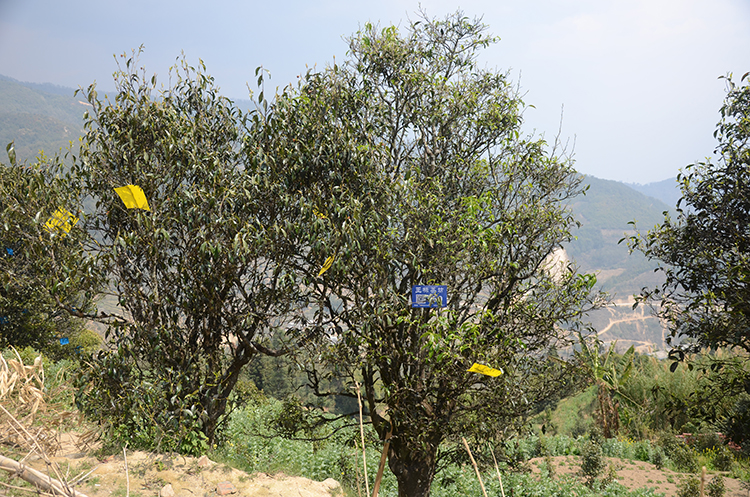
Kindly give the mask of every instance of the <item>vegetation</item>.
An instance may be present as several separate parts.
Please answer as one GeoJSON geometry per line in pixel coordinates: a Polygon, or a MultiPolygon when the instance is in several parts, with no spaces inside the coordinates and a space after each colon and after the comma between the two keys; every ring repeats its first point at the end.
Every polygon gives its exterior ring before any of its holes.
{"type": "Polygon", "coordinates": [[[295,304],[296,279],[286,263],[294,244],[287,236],[284,196],[291,194],[279,189],[253,154],[254,147],[245,128],[245,117],[226,99],[218,95],[210,76],[183,63],[170,72],[170,86],[157,90],[157,80],[135,70],[135,59],[127,59],[123,70],[116,74],[117,91],[113,101],[101,101],[92,85],[85,96],[94,109],[87,120],[82,149],[71,170],[75,181],[97,204],[82,220],[83,228],[97,240],[96,249],[87,255],[119,299],[119,304],[129,318],[99,314],[90,317],[108,322],[107,339],[112,348],[92,358],[81,375],[79,399],[86,412],[108,421],[113,439],[119,443],[199,454],[215,441],[240,373],[256,353],[279,354],[262,345],[275,329],[283,328],[286,311],[295,304]],[[131,183],[141,188],[149,205],[144,208],[127,208],[114,189],[131,183]]]}
{"type": "MultiPolygon", "coordinates": [[[[682,208],[649,233],[631,237],[631,247],[647,256],[621,274],[636,273],[658,260],[665,282],[641,295],[670,323],[677,364],[586,341],[585,313],[604,303],[592,277],[557,255],[572,239],[578,222],[570,210],[586,187],[559,144],[520,134],[524,103],[506,75],[478,68],[479,53],[493,42],[480,22],[457,13],[440,20],[424,17],[404,31],[367,25],[350,40],[349,61],[309,74],[270,103],[260,91],[255,111],[245,113],[219,94],[204,67],[175,66],[166,89],[136,68],[137,58],[127,58],[116,75],[117,91],[103,100],[92,85],[83,94],[90,107],[81,148],[67,158],[39,156],[31,165],[16,159],[16,148],[8,147],[9,164],[0,166],[0,381],[30,425],[56,422],[28,401],[75,379],[78,391],[59,394],[66,418],[74,405],[103,426],[106,443],[198,455],[208,452],[250,472],[283,470],[319,479],[336,477],[353,491],[364,475],[358,453],[367,451],[371,477],[385,438],[390,437],[382,495],[462,495],[480,492],[460,438],[467,437],[490,492],[499,493],[495,463],[511,495],[652,495],[651,490],[625,491],[605,457],[623,457],[693,474],[702,466],[747,479],[750,414],[747,314],[750,82],[728,80],[728,93],[717,130],[719,161],[691,165],[682,176],[682,208]],[[444,306],[413,308],[409,289],[440,284],[449,288],[444,306]],[[150,205],[128,209],[113,188],[137,184],[150,205]],[[553,456],[580,457],[579,478],[555,470],[553,456]],[[103,350],[98,336],[83,328],[86,318],[108,325],[103,350]],[[544,474],[526,475],[530,457],[544,457],[544,474]],[[474,362],[498,369],[497,378],[468,372],[474,362]],[[118,313],[95,306],[102,295],[116,296],[118,313]],[[358,430],[359,395],[364,403],[364,443],[358,430]],[[42,363],[63,358],[46,370],[60,374],[44,376],[42,363]],[[15,383],[18,371],[31,376],[26,384],[15,383]],[[559,403],[592,382],[592,388],[559,403]]],[[[719,475],[707,485],[711,497],[725,494],[724,481],[719,475]]],[[[696,480],[688,476],[679,495],[696,495],[696,480]]]]}
{"type": "Polygon", "coordinates": [[[399,495],[426,496],[443,452],[443,442],[468,434],[480,440],[493,439],[502,430],[509,433],[559,392],[561,386],[570,384],[572,366],[546,352],[571,344],[571,330],[585,330],[584,312],[601,304],[592,275],[579,274],[574,265],[554,258],[577,226],[566,204],[582,191],[581,179],[562,150],[537,138],[521,136],[523,101],[505,75],[479,68],[476,58],[494,39],[485,35],[485,26],[458,13],[439,20],[423,18],[401,33],[394,27],[381,29],[368,24],[349,41],[350,60],[317,73],[309,73],[296,92],[281,98],[269,124],[275,133],[269,140],[269,158],[286,183],[300,189],[299,204],[308,221],[308,241],[298,260],[307,292],[296,324],[303,347],[294,351],[316,394],[356,397],[357,384],[361,382],[369,420],[382,440],[392,430],[388,462],[399,483],[399,495]],[[412,307],[410,291],[414,286],[439,285],[448,287],[447,306],[437,309],[412,307]],[[476,362],[504,371],[495,379],[466,371],[476,362]]]}
{"type": "Polygon", "coordinates": [[[89,286],[83,275],[88,269],[82,259],[81,243],[85,236],[82,231],[71,229],[80,213],[80,192],[68,187],[58,159],[41,156],[38,161],[29,166],[17,162],[14,148],[10,144],[7,149],[10,165],[0,167],[0,295],[0,349],[12,345],[20,348],[33,347],[54,356],[64,355],[66,349],[58,346],[60,339],[69,342],[84,334],[82,320],[75,315],[91,308],[94,290],[89,286]],[[75,313],[64,312],[64,308],[75,309],[75,313]]]}
{"type": "MultiPolygon", "coordinates": [[[[659,315],[670,326],[673,350],[671,356],[681,361],[705,348],[713,350],[723,346],[740,352],[741,359],[733,357],[725,361],[716,360],[710,368],[723,374],[712,376],[716,381],[697,392],[694,405],[704,407],[702,414],[711,421],[721,419],[722,410],[713,407],[722,405],[726,395],[746,394],[749,376],[745,366],[750,347],[750,284],[750,181],[747,174],[750,156],[750,81],[748,72],[742,77],[739,85],[734,83],[731,76],[727,77],[727,96],[720,111],[721,119],[714,134],[719,142],[716,152],[719,157],[715,164],[709,160],[689,166],[680,176],[682,195],[675,220],[667,215],[662,224],[645,234],[631,237],[631,247],[659,263],[666,280],[657,288],[643,290],[639,300],[654,305],[659,315]]],[[[727,428],[736,443],[748,442],[746,430],[748,415],[741,404],[736,404],[737,411],[727,428]]]]}

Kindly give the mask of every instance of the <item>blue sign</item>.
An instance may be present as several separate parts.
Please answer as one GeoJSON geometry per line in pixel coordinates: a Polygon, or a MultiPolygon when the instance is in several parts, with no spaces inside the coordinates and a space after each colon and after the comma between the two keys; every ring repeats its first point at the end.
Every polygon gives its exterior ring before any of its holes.
{"type": "Polygon", "coordinates": [[[416,285],[412,287],[412,307],[418,308],[447,307],[447,285],[416,285]]]}

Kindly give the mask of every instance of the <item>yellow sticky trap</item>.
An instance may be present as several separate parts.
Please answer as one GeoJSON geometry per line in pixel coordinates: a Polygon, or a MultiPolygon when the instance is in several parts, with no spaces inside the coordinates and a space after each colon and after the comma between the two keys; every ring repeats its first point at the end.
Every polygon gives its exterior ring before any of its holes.
{"type": "Polygon", "coordinates": [[[327,216],[323,214],[314,207],[313,208],[313,213],[320,219],[327,219],[327,216]]]}
{"type": "Polygon", "coordinates": [[[504,372],[499,369],[495,369],[485,365],[474,363],[467,371],[494,377],[500,376],[504,372]]]}
{"type": "Polygon", "coordinates": [[[131,209],[135,208],[150,211],[150,209],[147,200],[143,191],[138,185],[128,185],[123,187],[115,188],[115,192],[119,195],[126,207],[126,208],[131,209]]]}
{"type": "Polygon", "coordinates": [[[65,209],[61,208],[58,208],[49,220],[45,224],[46,229],[51,232],[59,230],[62,230],[69,233],[74,225],[78,222],[79,218],[78,218],[65,209]]]}
{"type": "Polygon", "coordinates": [[[327,271],[331,267],[334,260],[334,256],[332,255],[327,258],[319,272],[318,276],[320,276],[327,271]]]}

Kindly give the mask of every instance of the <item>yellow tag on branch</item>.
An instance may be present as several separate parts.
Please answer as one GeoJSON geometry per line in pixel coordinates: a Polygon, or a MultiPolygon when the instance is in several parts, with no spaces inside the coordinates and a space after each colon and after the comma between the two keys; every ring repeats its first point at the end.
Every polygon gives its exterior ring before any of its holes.
{"type": "Polygon", "coordinates": [[[126,207],[126,208],[131,209],[135,208],[150,211],[150,209],[147,200],[143,191],[138,185],[128,185],[123,187],[115,188],[115,192],[119,195],[126,207]]]}
{"type": "Polygon", "coordinates": [[[46,229],[51,232],[59,230],[69,233],[74,225],[78,222],[79,218],[78,218],[65,209],[61,208],[58,208],[49,220],[45,224],[46,229]]]}
{"type": "Polygon", "coordinates": [[[494,377],[500,376],[504,372],[500,369],[495,369],[485,365],[474,363],[467,371],[482,374],[487,376],[494,377]]]}
{"type": "Polygon", "coordinates": [[[334,256],[332,255],[327,258],[319,272],[318,276],[320,276],[327,271],[331,267],[334,260],[334,256]]]}

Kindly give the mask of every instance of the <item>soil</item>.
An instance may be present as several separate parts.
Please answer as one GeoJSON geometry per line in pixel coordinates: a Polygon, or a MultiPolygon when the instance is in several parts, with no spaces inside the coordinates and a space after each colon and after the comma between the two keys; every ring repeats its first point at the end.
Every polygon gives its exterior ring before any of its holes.
{"type": "MultiPolygon", "coordinates": [[[[332,479],[319,482],[300,477],[294,477],[281,474],[270,475],[262,473],[250,475],[237,469],[211,461],[207,457],[195,458],[176,455],[169,456],[136,451],[131,451],[101,459],[94,457],[93,452],[80,452],[67,435],[61,436],[61,449],[50,461],[57,464],[59,471],[69,483],[73,483],[76,490],[88,497],[220,497],[321,497],[342,496],[343,492],[339,483],[332,479]]],[[[49,469],[40,457],[34,456],[25,461],[28,465],[55,477],[54,472],[49,469]]]]}
{"type": "MultiPolygon", "coordinates": [[[[69,436],[63,435],[61,439],[61,450],[51,459],[68,482],[75,483],[75,489],[89,497],[285,497],[321,497],[344,496],[340,484],[331,478],[321,482],[279,474],[271,475],[262,473],[250,475],[237,469],[202,458],[194,458],[176,455],[171,456],[132,451],[100,459],[94,456],[94,451],[80,452],[69,436]]],[[[630,489],[650,488],[666,497],[677,497],[678,483],[691,475],[672,471],[666,468],[659,470],[651,463],[607,457],[616,474],[616,481],[630,489]]],[[[551,457],[555,477],[574,476],[580,471],[580,458],[576,456],[551,457]]],[[[724,473],[709,472],[706,476],[706,484],[717,474],[723,475],[726,491],[725,497],[748,497],[748,491],[741,488],[740,482],[724,473]]],[[[55,476],[36,455],[25,462],[30,466],[55,476]]],[[[535,458],[528,463],[533,474],[540,474],[545,466],[543,458],[535,458]]]]}
{"type": "MultiPolygon", "coordinates": [[[[616,481],[631,490],[646,488],[650,488],[667,497],[677,497],[678,486],[682,480],[692,476],[701,476],[675,472],[665,468],[659,470],[652,464],[647,462],[613,458],[607,458],[608,466],[612,466],[616,473],[616,481]]],[[[558,456],[552,458],[555,475],[574,475],[580,472],[580,456],[558,456]]],[[[726,490],[725,497],[748,497],[748,491],[742,489],[740,480],[729,478],[727,473],[707,472],[705,480],[706,488],[705,495],[708,495],[707,486],[711,479],[718,474],[723,475],[726,490]]],[[[535,458],[530,461],[530,467],[533,474],[540,474],[545,465],[543,458],[535,458]]]]}

